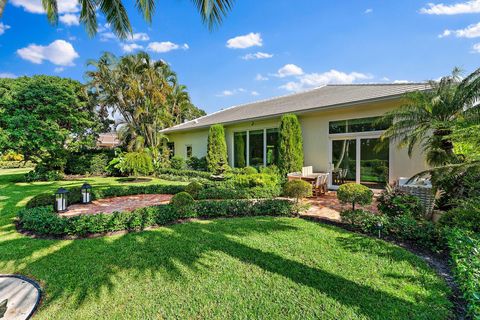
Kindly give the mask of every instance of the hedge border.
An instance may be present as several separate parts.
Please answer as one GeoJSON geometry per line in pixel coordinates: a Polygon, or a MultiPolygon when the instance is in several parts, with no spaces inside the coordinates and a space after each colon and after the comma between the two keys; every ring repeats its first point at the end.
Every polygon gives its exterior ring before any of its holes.
{"type": "Polygon", "coordinates": [[[207,201],[196,201],[194,205],[187,210],[183,208],[176,208],[169,204],[146,207],[140,208],[130,212],[116,212],[107,214],[103,213],[83,215],[68,217],[62,217],[55,213],[52,206],[29,208],[24,208],[17,213],[17,228],[22,232],[37,237],[45,237],[65,239],[75,239],[96,236],[103,236],[118,232],[124,232],[141,231],[154,226],[162,226],[195,218],[205,219],[256,216],[292,216],[295,208],[290,200],[282,199],[250,200],[244,199],[231,200],[207,201]]]}

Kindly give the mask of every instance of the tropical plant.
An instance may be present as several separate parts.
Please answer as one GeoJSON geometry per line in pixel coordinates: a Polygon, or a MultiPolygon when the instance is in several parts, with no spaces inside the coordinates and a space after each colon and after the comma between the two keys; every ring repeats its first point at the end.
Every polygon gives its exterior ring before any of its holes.
{"type": "Polygon", "coordinates": [[[147,175],[153,172],[153,166],[152,159],[147,152],[130,152],[125,154],[121,166],[121,171],[128,174],[133,175],[136,179],[140,175],[147,175]]]}
{"type": "Polygon", "coordinates": [[[287,114],[282,116],[281,120],[279,138],[279,157],[278,166],[281,174],[285,175],[291,172],[301,171],[304,159],[303,150],[303,142],[301,126],[296,115],[292,114],[287,114]]]}
{"type": "Polygon", "coordinates": [[[225,170],[227,166],[227,149],[224,130],[223,125],[217,124],[211,126],[209,130],[206,161],[207,159],[208,170],[211,172],[216,173],[220,170],[225,170]]]}
{"type": "Polygon", "coordinates": [[[108,53],[103,54],[98,61],[92,60],[87,63],[95,69],[91,71],[86,71],[86,75],[89,81],[87,85],[90,93],[97,105],[121,114],[121,120],[117,124],[120,139],[130,151],[141,151],[148,148],[152,156],[155,167],[161,166],[163,149],[166,141],[166,136],[160,132],[161,130],[204,113],[192,104],[182,85],[183,94],[180,103],[178,96],[178,80],[176,75],[163,60],[153,61],[147,53],[141,52],[134,55],[128,55],[118,58],[112,54],[108,53]]]}
{"type": "MultiPolygon", "coordinates": [[[[128,38],[132,33],[132,29],[126,8],[121,0],[83,0],[79,1],[80,7],[80,22],[84,24],[88,34],[92,36],[96,34],[98,29],[97,15],[101,13],[105,16],[108,24],[111,25],[113,31],[119,38],[124,39],[128,38]]],[[[203,22],[211,29],[221,23],[225,15],[232,9],[234,0],[191,0],[194,4],[199,12],[203,22]]],[[[156,0],[135,0],[135,6],[146,21],[150,23],[156,8],[156,0]]],[[[58,23],[58,0],[43,0],[42,5],[47,14],[48,20],[55,25],[58,23]]],[[[0,17],[4,10],[7,0],[0,0],[0,17]]]]}
{"type": "Polygon", "coordinates": [[[459,69],[455,68],[450,76],[443,77],[438,81],[430,81],[424,90],[408,93],[404,97],[403,106],[384,115],[380,121],[386,124],[391,124],[381,137],[385,141],[392,140],[398,142],[399,146],[406,146],[410,156],[416,145],[420,145],[425,153],[428,164],[432,166],[440,166],[453,163],[457,163],[463,159],[456,154],[452,135],[458,122],[467,119],[471,123],[478,123],[480,112],[478,100],[480,96],[480,68],[462,80],[459,69]]]}

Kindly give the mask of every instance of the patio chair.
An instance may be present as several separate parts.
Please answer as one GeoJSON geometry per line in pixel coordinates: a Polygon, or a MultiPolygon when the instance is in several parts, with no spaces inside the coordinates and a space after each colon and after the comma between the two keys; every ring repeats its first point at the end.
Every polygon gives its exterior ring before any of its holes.
{"type": "Polygon", "coordinates": [[[318,176],[316,179],[314,184],[313,185],[313,195],[316,196],[322,195],[326,193],[328,190],[328,172],[327,174],[323,174],[318,176]]]}
{"type": "Polygon", "coordinates": [[[306,167],[302,167],[302,176],[306,176],[314,174],[313,173],[313,166],[308,166],[306,167]]]}

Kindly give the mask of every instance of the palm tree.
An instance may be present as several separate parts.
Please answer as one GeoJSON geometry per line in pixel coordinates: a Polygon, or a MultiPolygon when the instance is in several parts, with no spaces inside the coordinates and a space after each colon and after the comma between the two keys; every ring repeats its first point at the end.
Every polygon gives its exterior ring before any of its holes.
{"type": "MultiPolygon", "coordinates": [[[[94,36],[97,32],[98,27],[97,18],[97,10],[104,14],[108,23],[111,25],[114,32],[119,38],[124,39],[128,37],[132,32],[132,28],[128,16],[128,14],[122,0],[79,0],[80,8],[80,20],[85,26],[89,35],[94,36]]],[[[203,22],[211,29],[222,23],[223,18],[233,7],[234,0],[192,0],[200,14],[203,22]]],[[[156,0],[136,0],[135,5],[146,21],[150,23],[156,6],[156,0]]],[[[49,21],[56,25],[58,21],[58,0],[42,0],[42,4],[47,14],[49,21]]],[[[7,0],[0,0],[0,18],[4,10],[7,0]]]]}
{"type": "Polygon", "coordinates": [[[406,146],[410,155],[416,145],[420,145],[426,154],[427,163],[432,166],[440,166],[459,162],[462,158],[454,152],[454,144],[452,135],[458,122],[467,119],[471,121],[479,121],[479,107],[478,100],[480,96],[480,68],[463,80],[457,67],[450,76],[443,77],[438,81],[429,81],[427,90],[412,92],[405,95],[403,104],[400,108],[390,112],[383,116],[380,122],[391,125],[382,136],[383,141],[397,141],[400,146],[406,146]]]}

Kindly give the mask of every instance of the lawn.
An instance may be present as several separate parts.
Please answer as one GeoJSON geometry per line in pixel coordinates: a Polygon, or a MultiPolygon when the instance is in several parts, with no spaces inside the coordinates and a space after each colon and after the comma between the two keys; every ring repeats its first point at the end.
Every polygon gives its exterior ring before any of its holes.
{"type": "MultiPolygon", "coordinates": [[[[294,218],[243,218],[193,222],[164,227],[149,231],[101,238],[70,241],[32,239],[18,234],[11,223],[16,211],[33,195],[63,186],[80,185],[83,181],[36,183],[15,183],[25,170],[0,170],[0,273],[21,273],[37,279],[46,290],[46,296],[35,318],[42,319],[157,319],[162,318],[269,319],[446,319],[449,315],[448,288],[423,261],[399,247],[344,231],[338,228],[294,218]]],[[[113,178],[93,178],[87,180],[94,188],[119,183],[113,178]]],[[[149,183],[172,183],[157,180],[149,183]]]]}

